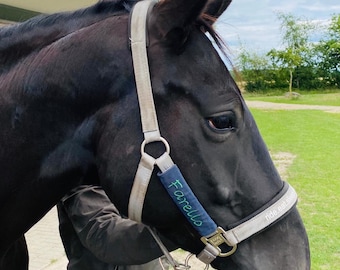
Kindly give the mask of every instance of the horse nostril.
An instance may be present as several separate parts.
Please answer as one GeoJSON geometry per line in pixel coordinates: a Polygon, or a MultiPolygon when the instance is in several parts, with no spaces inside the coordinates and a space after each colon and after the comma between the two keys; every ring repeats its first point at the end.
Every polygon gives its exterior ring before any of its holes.
{"type": "Polygon", "coordinates": [[[231,209],[230,209],[234,215],[238,217],[242,217],[243,215],[243,211],[241,207],[241,204],[237,202],[235,202],[231,204],[231,209]]]}

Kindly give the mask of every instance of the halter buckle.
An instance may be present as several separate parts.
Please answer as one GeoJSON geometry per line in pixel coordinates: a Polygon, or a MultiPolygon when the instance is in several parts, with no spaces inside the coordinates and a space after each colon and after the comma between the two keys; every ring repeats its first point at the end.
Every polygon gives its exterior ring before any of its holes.
{"type": "Polygon", "coordinates": [[[224,235],[225,233],[224,229],[220,227],[218,227],[215,232],[211,235],[207,237],[201,237],[201,241],[206,245],[210,244],[211,245],[216,249],[217,249],[219,254],[216,256],[223,257],[227,257],[231,255],[235,252],[237,248],[237,244],[233,245],[229,243],[229,242],[224,235]],[[221,248],[219,246],[223,244],[225,244],[232,248],[231,249],[231,250],[227,252],[222,252],[221,248]]]}

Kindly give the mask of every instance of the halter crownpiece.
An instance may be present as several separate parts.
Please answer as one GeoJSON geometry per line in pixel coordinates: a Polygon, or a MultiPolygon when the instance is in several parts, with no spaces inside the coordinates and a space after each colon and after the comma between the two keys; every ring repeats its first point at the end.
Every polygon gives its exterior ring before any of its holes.
{"type": "MultiPolygon", "coordinates": [[[[129,218],[138,222],[142,222],[142,214],[145,197],[152,173],[156,164],[161,171],[158,175],[164,187],[177,206],[188,221],[196,230],[201,236],[201,240],[205,245],[205,249],[196,257],[208,265],[218,256],[224,257],[229,256],[235,252],[238,243],[265,229],[277,221],[290,211],[297,201],[297,195],[295,191],[289,184],[284,182],[282,190],[266,205],[265,209],[261,209],[252,215],[241,221],[240,224],[226,231],[215,223],[206,211],[192,191],[181,173],[179,168],[175,165],[170,156],[170,147],[167,141],[162,137],[159,129],[153,97],[147,56],[146,23],[148,11],[156,4],[156,1],[145,0],[136,3],[132,11],[130,25],[130,37],[132,54],[134,69],[144,140],[141,146],[141,159],[135,177],[129,200],[128,211],[129,218]],[[166,150],[159,158],[155,158],[146,153],[144,149],[146,145],[153,142],[162,142],[166,150]],[[232,248],[227,252],[222,252],[220,246],[226,244],[232,248]]],[[[156,234],[150,229],[157,242],[172,265],[176,269],[183,269],[182,266],[175,262],[156,234]]]]}

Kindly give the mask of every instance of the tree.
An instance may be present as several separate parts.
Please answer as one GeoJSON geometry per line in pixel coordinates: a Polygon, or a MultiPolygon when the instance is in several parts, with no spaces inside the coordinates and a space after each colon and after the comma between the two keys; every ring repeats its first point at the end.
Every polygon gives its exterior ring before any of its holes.
{"type": "Polygon", "coordinates": [[[243,47],[237,59],[237,67],[241,72],[242,76],[242,80],[240,83],[247,91],[251,92],[260,91],[264,91],[270,89],[277,89],[282,88],[286,86],[287,70],[280,70],[272,64],[271,60],[265,54],[253,51],[247,50],[243,47]]]}
{"type": "Polygon", "coordinates": [[[302,65],[304,61],[304,57],[308,52],[309,48],[308,43],[309,37],[311,32],[314,28],[312,24],[306,20],[302,20],[301,18],[297,18],[290,14],[278,13],[278,18],[281,22],[282,43],[285,45],[285,48],[281,50],[272,49],[267,55],[268,55],[276,66],[289,70],[289,92],[292,93],[293,78],[294,72],[296,68],[302,65]]]}
{"type": "Polygon", "coordinates": [[[252,92],[260,90],[262,91],[271,88],[278,88],[283,85],[276,86],[280,83],[280,74],[277,74],[271,65],[270,60],[267,56],[250,50],[246,50],[243,48],[239,55],[237,59],[237,64],[238,68],[241,72],[244,85],[246,91],[252,92]]]}
{"type": "Polygon", "coordinates": [[[331,22],[327,30],[326,40],[322,40],[316,48],[318,54],[319,62],[318,66],[322,71],[324,80],[331,86],[335,86],[340,88],[340,14],[332,16],[331,22]]]}
{"type": "Polygon", "coordinates": [[[237,62],[238,69],[242,71],[242,78],[245,82],[245,89],[250,92],[258,90],[267,88],[265,84],[265,74],[268,69],[268,60],[266,57],[254,52],[247,51],[243,48],[241,52],[238,57],[237,62]]]}

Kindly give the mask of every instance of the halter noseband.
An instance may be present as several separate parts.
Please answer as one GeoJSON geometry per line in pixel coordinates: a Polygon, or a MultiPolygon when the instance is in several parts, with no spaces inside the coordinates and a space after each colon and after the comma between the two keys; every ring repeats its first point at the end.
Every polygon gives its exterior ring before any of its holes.
{"type": "MultiPolygon", "coordinates": [[[[156,1],[150,0],[137,2],[133,9],[130,22],[131,46],[135,77],[141,117],[144,140],[141,146],[141,159],[135,177],[129,200],[128,211],[129,218],[138,222],[142,222],[142,213],[145,197],[150,179],[156,164],[161,171],[158,175],[164,187],[183,214],[201,236],[201,241],[205,244],[205,248],[197,257],[204,263],[209,264],[218,256],[225,257],[234,253],[238,243],[263,230],[277,221],[290,211],[297,201],[297,195],[295,191],[289,184],[285,182],[281,191],[269,202],[263,207],[250,216],[240,221],[240,224],[231,229],[226,231],[215,223],[204,209],[188,185],[177,166],[175,165],[170,156],[170,147],[168,143],[161,135],[158,125],[157,116],[154,104],[146,49],[147,43],[146,32],[146,23],[148,11],[155,5],[156,1]],[[154,158],[144,151],[145,145],[154,142],[162,142],[167,150],[158,158],[154,158]],[[231,247],[230,251],[223,253],[220,247],[223,243],[231,247]]],[[[154,232],[153,235],[165,254],[176,269],[181,269],[171,257],[162,244],[154,232]]]]}

